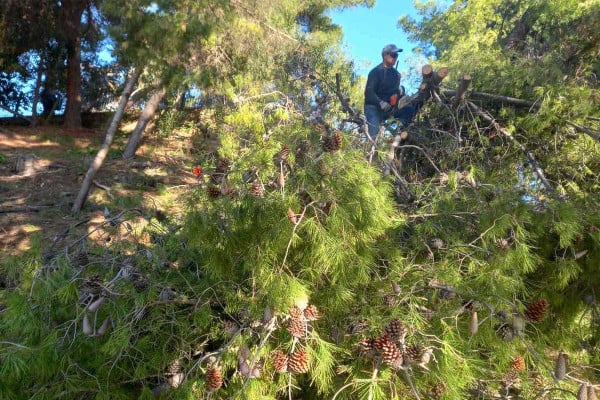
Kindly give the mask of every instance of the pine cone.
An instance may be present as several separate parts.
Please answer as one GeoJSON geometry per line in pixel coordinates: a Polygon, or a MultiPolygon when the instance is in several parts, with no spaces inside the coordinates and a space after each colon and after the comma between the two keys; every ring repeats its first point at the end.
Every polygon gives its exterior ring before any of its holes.
{"type": "Polygon", "coordinates": [[[318,160],[317,163],[317,170],[318,174],[324,177],[325,176],[327,176],[331,174],[331,170],[329,168],[323,160],[318,160]]]}
{"type": "Polygon", "coordinates": [[[274,159],[276,166],[279,166],[279,163],[287,160],[289,156],[290,152],[290,148],[286,144],[282,144],[281,147],[280,151],[275,155],[274,159]]]}
{"type": "Polygon", "coordinates": [[[263,197],[264,193],[265,190],[263,185],[262,184],[258,182],[254,182],[251,187],[250,192],[253,196],[258,197],[263,197]]]}
{"type": "Polygon", "coordinates": [[[235,198],[236,192],[232,187],[227,186],[223,186],[222,191],[221,189],[222,194],[231,198],[235,198]]]}
{"type": "Polygon", "coordinates": [[[231,160],[228,159],[223,157],[221,157],[217,160],[216,167],[216,171],[221,173],[222,174],[229,172],[229,170],[231,166],[231,160]]]}
{"type": "Polygon", "coordinates": [[[593,385],[589,385],[588,388],[588,392],[587,396],[588,400],[597,400],[597,397],[595,389],[593,385]]]}
{"type": "Polygon", "coordinates": [[[401,353],[396,344],[389,340],[382,344],[381,354],[383,362],[393,367],[398,368],[402,365],[403,357],[401,353]]]}
{"type": "Polygon", "coordinates": [[[383,333],[372,342],[374,346],[378,351],[382,351],[387,342],[391,342],[391,338],[390,337],[387,333],[383,333]]]}
{"type": "Polygon", "coordinates": [[[519,382],[519,378],[518,371],[514,370],[509,370],[504,376],[502,380],[502,385],[507,388],[513,386],[519,382]]]}
{"type": "Polygon", "coordinates": [[[314,321],[319,319],[320,315],[318,309],[313,305],[309,305],[304,311],[304,316],[307,321],[314,321]]]}
{"type": "Polygon", "coordinates": [[[535,301],[528,304],[524,312],[525,317],[532,322],[539,322],[543,320],[546,316],[547,311],[549,307],[549,303],[544,299],[539,299],[535,301]]]}
{"type": "Polygon", "coordinates": [[[581,383],[578,390],[576,398],[578,400],[588,400],[588,387],[585,383],[581,383]]]}
{"type": "Polygon", "coordinates": [[[290,355],[288,362],[288,368],[290,372],[299,374],[308,372],[309,368],[309,357],[308,352],[304,349],[299,349],[290,355]]]}
{"type": "Polygon", "coordinates": [[[501,325],[496,328],[496,332],[500,338],[501,338],[506,341],[510,341],[516,337],[517,335],[512,326],[513,325],[507,324],[506,323],[501,325]]]}
{"type": "Polygon", "coordinates": [[[526,368],[526,364],[524,358],[520,355],[518,355],[512,360],[510,369],[517,371],[524,371],[526,368]]]}
{"type": "Polygon", "coordinates": [[[388,334],[390,338],[394,341],[403,342],[405,337],[407,333],[407,330],[402,321],[398,319],[394,319],[386,326],[384,330],[386,334],[388,334]]]}
{"type": "Polygon", "coordinates": [[[532,376],[532,389],[533,393],[538,393],[546,386],[546,382],[544,378],[541,374],[536,372],[532,376]]]}
{"type": "Polygon", "coordinates": [[[443,384],[441,383],[437,383],[432,387],[431,392],[431,397],[435,400],[437,400],[441,399],[444,393],[445,389],[443,384]]]}
{"type": "Polygon", "coordinates": [[[209,368],[205,375],[206,385],[209,390],[213,391],[217,390],[221,388],[223,383],[223,378],[220,369],[214,366],[209,368]]]}
{"type": "Polygon", "coordinates": [[[98,275],[94,275],[84,280],[81,286],[82,294],[89,295],[96,297],[102,293],[103,289],[103,279],[98,275]]]}
{"type": "Polygon", "coordinates": [[[418,363],[421,361],[421,358],[425,352],[425,348],[421,345],[417,344],[408,346],[404,349],[404,364],[408,365],[418,363]]]}
{"type": "Polygon", "coordinates": [[[557,357],[554,375],[557,380],[561,380],[565,378],[566,374],[567,355],[565,353],[561,352],[560,352],[557,357]]]}
{"type": "Polygon", "coordinates": [[[148,279],[142,274],[141,273],[137,273],[132,276],[132,278],[134,289],[138,292],[142,292],[148,289],[149,285],[148,279]]]}
{"type": "Polygon", "coordinates": [[[274,368],[277,373],[283,373],[287,372],[288,368],[288,356],[284,353],[278,350],[274,350],[271,354],[272,359],[274,368]]]}
{"type": "Polygon", "coordinates": [[[306,333],[306,319],[301,309],[295,306],[289,311],[289,317],[290,317],[288,321],[287,328],[290,333],[293,337],[300,338],[304,337],[306,333]]]}
{"type": "Polygon", "coordinates": [[[363,338],[357,345],[360,354],[364,356],[371,355],[374,348],[374,339],[370,338],[363,338]]]}
{"type": "Polygon", "coordinates": [[[398,303],[399,299],[397,295],[388,293],[383,296],[383,305],[389,308],[395,307],[398,303]]]}
{"type": "Polygon", "coordinates": [[[73,258],[73,265],[77,267],[80,267],[85,266],[89,263],[89,259],[87,253],[83,251],[79,253],[73,258]]]}
{"type": "Polygon", "coordinates": [[[323,150],[326,152],[331,152],[339,150],[341,146],[342,136],[341,138],[341,133],[338,131],[333,134],[334,135],[328,136],[323,138],[322,143],[323,150]]]}
{"type": "Polygon", "coordinates": [[[475,335],[477,333],[479,324],[478,319],[478,314],[475,310],[471,312],[471,317],[469,323],[469,331],[471,335],[475,335]]]}
{"type": "Polygon", "coordinates": [[[210,198],[218,198],[221,194],[221,190],[219,187],[213,186],[208,186],[207,189],[207,193],[210,198]]]}
{"type": "Polygon", "coordinates": [[[306,140],[303,140],[303,141],[299,143],[298,147],[296,148],[295,155],[296,162],[302,165],[306,158],[310,150],[310,142],[306,140]]]}

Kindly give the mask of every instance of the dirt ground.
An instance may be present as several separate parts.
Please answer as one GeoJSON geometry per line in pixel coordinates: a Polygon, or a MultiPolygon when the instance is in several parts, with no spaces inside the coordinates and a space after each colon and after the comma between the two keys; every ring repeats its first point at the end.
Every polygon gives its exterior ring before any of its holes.
{"type": "Polygon", "coordinates": [[[174,136],[167,139],[156,140],[148,139],[138,152],[138,157],[130,161],[121,160],[119,150],[128,138],[123,134],[117,138],[95,180],[82,213],[73,216],[70,211],[85,175],[104,138],[104,132],[99,129],[67,129],[56,126],[48,126],[33,128],[14,126],[0,126],[0,260],[9,255],[20,255],[31,247],[33,237],[41,238],[41,249],[58,248],[66,242],[88,233],[103,220],[107,209],[112,215],[130,207],[150,207],[163,212],[180,213],[179,195],[195,182],[191,169],[189,138],[174,136]]]}

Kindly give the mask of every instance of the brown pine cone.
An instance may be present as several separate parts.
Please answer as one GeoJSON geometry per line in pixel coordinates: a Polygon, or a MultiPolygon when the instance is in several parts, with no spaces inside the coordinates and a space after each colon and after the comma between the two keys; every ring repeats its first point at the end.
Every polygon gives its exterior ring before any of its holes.
{"type": "Polygon", "coordinates": [[[526,368],[526,364],[524,359],[521,355],[517,355],[512,361],[511,363],[511,367],[509,367],[513,370],[520,371],[524,371],[526,368]]]}
{"type": "Polygon", "coordinates": [[[416,344],[405,347],[403,355],[404,357],[404,364],[408,365],[412,364],[419,363],[426,349],[422,345],[416,344]]]}
{"type": "Polygon", "coordinates": [[[370,338],[363,338],[357,345],[360,354],[364,356],[372,355],[372,354],[374,347],[374,339],[370,338]]]}
{"type": "Polygon", "coordinates": [[[271,355],[274,368],[277,373],[283,373],[287,372],[288,368],[288,356],[284,353],[278,350],[276,350],[271,353],[271,355]]]}
{"type": "Polygon", "coordinates": [[[223,382],[223,378],[220,369],[214,366],[209,368],[205,375],[205,379],[207,388],[212,391],[219,390],[222,386],[223,382]]]}
{"type": "Polygon", "coordinates": [[[372,342],[374,346],[377,350],[382,351],[385,345],[389,342],[391,342],[391,338],[390,337],[387,333],[383,333],[372,342]]]}
{"type": "Polygon", "coordinates": [[[509,370],[504,376],[502,380],[502,385],[507,388],[513,386],[519,382],[519,378],[518,371],[514,370],[509,370]]]}
{"type": "Polygon", "coordinates": [[[85,266],[89,263],[89,259],[87,253],[83,251],[79,253],[73,258],[73,265],[77,267],[80,267],[85,266]]]}
{"type": "Polygon", "coordinates": [[[277,156],[279,160],[284,161],[288,159],[290,152],[290,148],[286,144],[282,144],[281,146],[281,150],[277,153],[277,156]]]}
{"type": "Polygon", "coordinates": [[[221,194],[221,190],[219,187],[213,186],[208,186],[206,190],[207,190],[207,193],[210,198],[218,198],[221,194]]]}
{"type": "Polygon", "coordinates": [[[496,333],[497,333],[499,337],[506,341],[510,341],[513,339],[517,336],[517,332],[513,329],[512,325],[506,323],[496,327],[496,333]]]}
{"type": "Polygon", "coordinates": [[[532,322],[539,322],[543,320],[546,316],[549,307],[549,303],[544,299],[539,299],[528,304],[524,312],[525,317],[532,322]]]}
{"type": "Polygon", "coordinates": [[[403,358],[402,354],[398,348],[396,344],[391,341],[386,341],[388,342],[383,343],[381,351],[382,358],[383,362],[395,368],[399,368],[403,362],[403,358]]]}
{"type": "Polygon", "coordinates": [[[310,305],[303,311],[304,316],[307,321],[314,321],[319,319],[320,315],[318,310],[315,305],[310,305]]]}
{"type": "Polygon", "coordinates": [[[306,333],[306,319],[301,309],[295,306],[290,309],[288,322],[287,327],[288,330],[293,337],[300,338],[304,337],[306,333]]]}
{"type": "Polygon", "coordinates": [[[147,278],[142,274],[141,273],[137,273],[132,275],[132,281],[134,288],[137,292],[142,292],[148,289],[149,287],[149,282],[147,278]]]}
{"type": "Polygon", "coordinates": [[[331,152],[336,151],[340,149],[341,145],[342,138],[340,132],[337,132],[333,134],[334,135],[324,137],[322,140],[322,147],[325,152],[331,152]]]}
{"type": "Polygon", "coordinates": [[[389,335],[390,338],[394,341],[403,342],[405,337],[407,333],[407,330],[402,321],[398,319],[393,319],[385,328],[385,333],[389,335]]]}
{"type": "Polygon", "coordinates": [[[445,389],[444,385],[441,383],[437,383],[432,387],[431,392],[431,396],[434,400],[438,400],[441,399],[444,393],[445,389]]]}
{"type": "Polygon", "coordinates": [[[299,349],[290,355],[288,362],[288,368],[290,372],[299,374],[308,372],[309,368],[309,357],[308,352],[304,349],[299,349]]]}
{"type": "Polygon", "coordinates": [[[264,195],[264,191],[265,191],[264,187],[261,183],[257,182],[254,182],[251,187],[250,192],[253,196],[257,197],[261,197],[264,195]]]}

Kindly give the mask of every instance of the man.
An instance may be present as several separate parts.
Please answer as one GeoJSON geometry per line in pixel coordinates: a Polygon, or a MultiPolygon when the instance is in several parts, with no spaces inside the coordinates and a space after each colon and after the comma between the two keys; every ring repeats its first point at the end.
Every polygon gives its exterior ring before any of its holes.
{"type": "Polygon", "coordinates": [[[398,101],[404,94],[400,89],[400,82],[401,76],[395,67],[398,55],[403,50],[392,44],[388,44],[382,50],[382,63],[375,67],[369,72],[365,90],[365,103],[364,110],[367,121],[368,135],[371,140],[375,140],[378,134],[380,123],[391,117],[398,118],[405,127],[411,122],[420,107],[415,104],[410,104],[404,107],[400,111],[397,107],[398,101]]]}

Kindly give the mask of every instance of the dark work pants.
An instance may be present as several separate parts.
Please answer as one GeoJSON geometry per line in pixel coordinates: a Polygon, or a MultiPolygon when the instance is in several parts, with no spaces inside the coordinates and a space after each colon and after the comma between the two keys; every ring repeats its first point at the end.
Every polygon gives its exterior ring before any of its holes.
{"type": "Polygon", "coordinates": [[[367,121],[368,135],[373,141],[377,137],[380,124],[386,120],[393,117],[401,121],[404,126],[408,126],[412,121],[414,117],[421,107],[415,104],[408,105],[400,110],[394,107],[389,112],[385,112],[378,106],[366,104],[364,110],[365,116],[367,121]]]}

